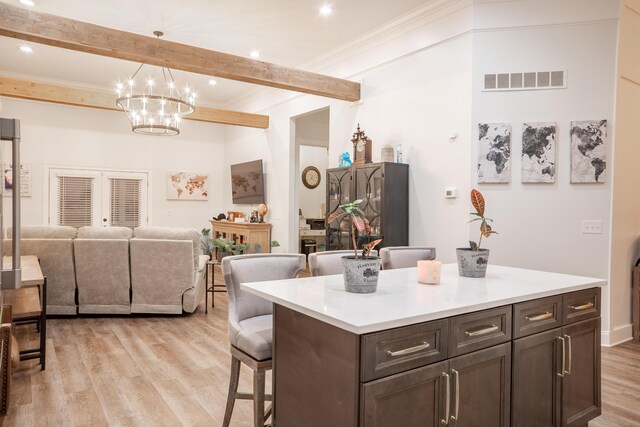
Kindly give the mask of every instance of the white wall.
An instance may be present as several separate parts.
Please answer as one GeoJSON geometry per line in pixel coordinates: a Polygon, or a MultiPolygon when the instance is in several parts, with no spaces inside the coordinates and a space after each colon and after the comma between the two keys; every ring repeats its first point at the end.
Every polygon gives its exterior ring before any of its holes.
{"type": "MultiPolygon", "coordinates": [[[[222,126],[188,121],[182,123],[180,136],[171,137],[142,136],[132,133],[126,117],[123,113],[5,98],[1,98],[0,116],[21,120],[21,162],[31,164],[32,178],[32,196],[22,198],[22,221],[24,225],[43,224],[46,217],[48,189],[45,185],[45,179],[48,175],[47,166],[62,166],[146,170],[151,172],[151,201],[150,212],[153,225],[165,226],[193,227],[199,230],[209,224],[208,219],[224,210],[222,180],[224,149],[222,126]],[[210,193],[208,201],[166,201],[165,186],[166,170],[177,170],[210,173],[210,193]]],[[[9,198],[5,198],[5,226],[11,222],[9,198]]],[[[5,149],[5,162],[10,161],[10,151],[5,149]]]]}
{"type": "Polygon", "coordinates": [[[301,180],[301,175],[304,169],[309,166],[315,166],[320,172],[321,180],[319,185],[315,189],[310,189],[303,185],[299,185],[299,207],[306,218],[324,218],[321,214],[321,205],[326,203],[326,186],[325,175],[329,160],[328,153],[328,148],[302,145],[299,148],[300,167],[299,168],[298,179],[301,180]]]}
{"type": "MultiPolygon", "coordinates": [[[[608,278],[610,225],[612,130],[614,126],[614,96],[617,26],[617,2],[591,1],[568,8],[568,2],[541,0],[480,5],[476,8],[475,27],[485,29],[474,34],[473,51],[473,109],[471,159],[472,185],[482,191],[487,202],[487,215],[494,219],[494,229],[500,233],[484,242],[484,246],[491,248],[491,263],[604,278],[608,278]],[[608,176],[604,184],[570,184],[570,121],[575,120],[593,120],[606,118],[609,122],[608,176]],[[552,184],[521,184],[522,122],[557,122],[556,144],[557,164],[556,182],[552,184]],[[477,123],[511,123],[512,129],[511,162],[512,175],[510,184],[477,184],[477,123]],[[499,92],[482,92],[484,73],[563,70],[567,71],[568,85],[567,89],[499,92]],[[581,220],[602,220],[603,234],[581,234],[581,220]],[[541,25],[545,22],[555,25],[541,25]]],[[[603,331],[609,331],[608,288],[603,290],[603,331]]],[[[471,239],[478,240],[478,225],[471,226],[471,239]]]]}

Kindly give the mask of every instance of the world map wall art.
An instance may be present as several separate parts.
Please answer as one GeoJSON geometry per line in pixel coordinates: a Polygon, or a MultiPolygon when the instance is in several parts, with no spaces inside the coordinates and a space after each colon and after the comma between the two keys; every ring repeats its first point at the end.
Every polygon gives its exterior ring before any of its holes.
{"type": "Polygon", "coordinates": [[[590,121],[572,121],[570,133],[571,141],[571,183],[601,183],[605,182],[606,174],[606,158],[607,120],[594,120],[590,121]]]}
{"type": "Polygon", "coordinates": [[[167,176],[166,189],[167,199],[174,200],[208,200],[208,182],[209,176],[205,173],[199,173],[175,171],[168,171],[167,176]]]}
{"type": "Polygon", "coordinates": [[[524,183],[551,183],[555,182],[556,170],[556,132],[557,128],[556,123],[548,122],[542,123],[524,123],[522,130],[522,150],[521,181],[524,183]]]}
{"type": "Polygon", "coordinates": [[[478,183],[509,183],[511,178],[511,168],[510,164],[511,156],[511,128],[510,124],[500,123],[479,123],[479,130],[478,159],[478,183]]]}

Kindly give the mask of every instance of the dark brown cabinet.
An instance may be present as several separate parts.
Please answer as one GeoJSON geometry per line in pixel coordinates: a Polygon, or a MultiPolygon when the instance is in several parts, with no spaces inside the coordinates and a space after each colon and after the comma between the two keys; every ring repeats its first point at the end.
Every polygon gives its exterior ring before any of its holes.
{"type": "Polygon", "coordinates": [[[513,341],[513,362],[512,425],[517,426],[545,427],[550,426],[583,426],[601,413],[600,388],[600,318],[594,318],[513,341]]]}
{"type": "Polygon", "coordinates": [[[409,427],[435,427],[441,425],[441,420],[446,420],[446,396],[448,386],[446,374],[449,362],[440,362],[364,384],[361,393],[362,403],[361,426],[382,427],[394,427],[398,426],[409,427]]]}
{"type": "MultiPolygon", "coordinates": [[[[371,240],[383,237],[383,241],[379,247],[408,245],[408,165],[396,163],[372,163],[343,168],[328,169],[326,173],[327,197],[326,204],[328,216],[341,205],[359,199],[364,200],[360,205],[371,225],[371,240]]],[[[353,249],[350,218],[344,216],[326,225],[326,232],[327,250],[336,250],[353,249]]],[[[357,244],[363,244],[361,240],[357,244]]]]}

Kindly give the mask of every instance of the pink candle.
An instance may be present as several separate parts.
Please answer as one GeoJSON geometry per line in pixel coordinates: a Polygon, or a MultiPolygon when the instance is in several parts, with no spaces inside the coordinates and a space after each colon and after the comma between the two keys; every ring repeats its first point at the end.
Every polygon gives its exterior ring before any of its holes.
{"type": "Polygon", "coordinates": [[[441,266],[441,262],[433,260],[421,260],[417,262],[418,278],[418,282],[425,284],[440,284],[441,266]]]}

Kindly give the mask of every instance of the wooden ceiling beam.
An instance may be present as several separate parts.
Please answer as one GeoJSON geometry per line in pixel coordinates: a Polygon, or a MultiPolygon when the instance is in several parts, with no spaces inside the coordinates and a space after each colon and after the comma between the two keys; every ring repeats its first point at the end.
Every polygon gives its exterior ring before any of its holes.
{"type": "MultiPolygon", "coordinates": [[[[123,111],[115,105],[115,94],[111,93],[87,89],[75,88],[65,86],[33,82],[0,76],[0,96],[4,96],[38,101],[116,111],[123,111]]],[[[267,129],[269,126],[269,116],[197,106],[196,111],[184,119],[213,123],[267,129]]]]}
{"type": "Polygon", "coordinates": [[[0,2],[0,35],[67,49],[191,72],[201,74],[328,97],[353,102],[360,99],[360,84],[355,82],[215,51],[108,28],[67,18],[26,9],[0,2]]]}

